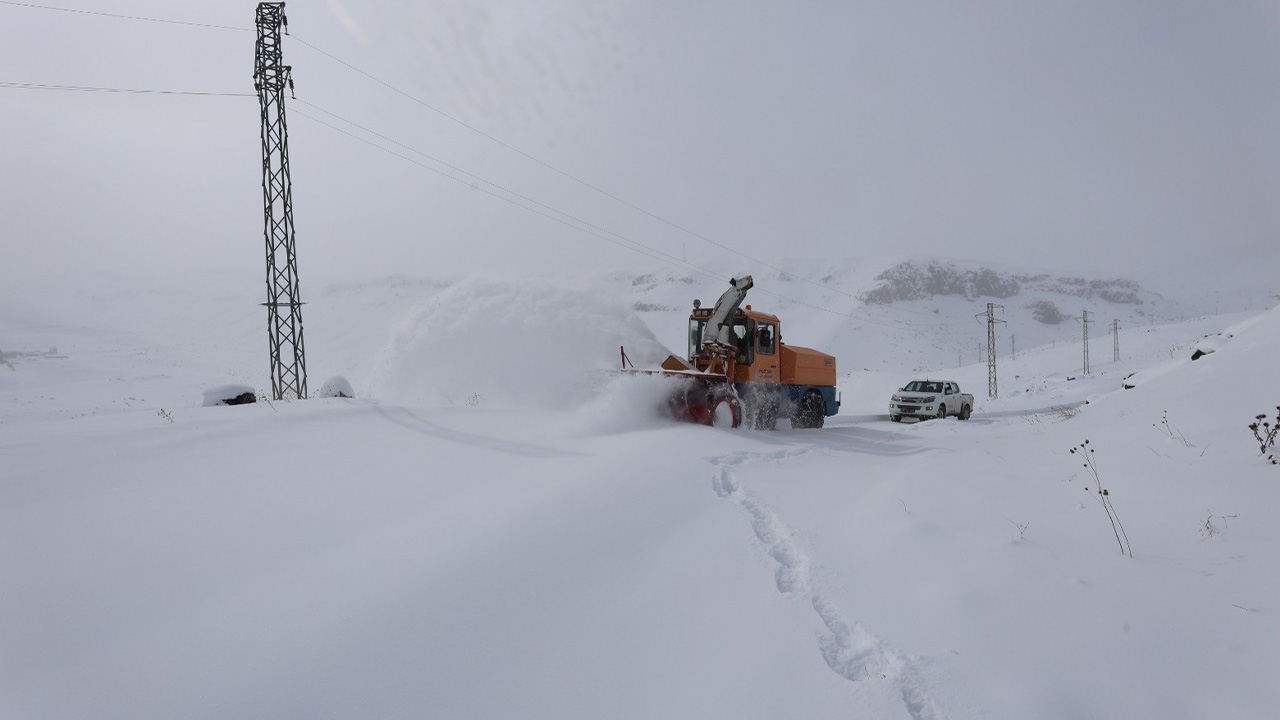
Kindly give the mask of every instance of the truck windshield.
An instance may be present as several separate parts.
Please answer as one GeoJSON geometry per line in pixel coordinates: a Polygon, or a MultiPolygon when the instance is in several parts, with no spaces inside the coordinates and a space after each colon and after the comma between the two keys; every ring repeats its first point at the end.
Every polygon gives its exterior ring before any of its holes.
{"type": "Polygon", "coordinates": [[[907,392],[942,392],[942,384],[938,382],[922,381],[912,381],[902,389],[907,392]]]}

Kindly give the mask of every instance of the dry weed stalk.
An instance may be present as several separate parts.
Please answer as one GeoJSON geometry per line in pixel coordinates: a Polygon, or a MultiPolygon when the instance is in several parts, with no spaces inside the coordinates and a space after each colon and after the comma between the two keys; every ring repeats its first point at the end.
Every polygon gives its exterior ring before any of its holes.
{"type": "MultiPolygon", "coordinates": [[[[1089,447],[1089,440],[1086,440],[1077,447],[1069,449],[1072,454],[1076,454],[1084,458],[1083,465],[1095,479],[1096,492],[1096,499],[1104,509],[1112,526],[1121,553],[1133,557],[1127,534],[1110,499],[1109,491],[1101,486],[1100,478],[1094,456],[1095,450],[1089,447]]],[[[1089,490],[1086,486],[1085,491],[1089,490]]]]}

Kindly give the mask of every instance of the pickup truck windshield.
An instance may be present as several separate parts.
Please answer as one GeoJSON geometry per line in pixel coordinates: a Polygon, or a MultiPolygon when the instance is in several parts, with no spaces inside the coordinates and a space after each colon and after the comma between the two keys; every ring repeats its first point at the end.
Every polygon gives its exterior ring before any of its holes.
{"type": "Polygon", "coordinates": [[[925,392],[938,393],[942,392],[942,383],[938,382],[924,381],[912,381],[903,388],[903,391],[910,392],[925,392]]]}

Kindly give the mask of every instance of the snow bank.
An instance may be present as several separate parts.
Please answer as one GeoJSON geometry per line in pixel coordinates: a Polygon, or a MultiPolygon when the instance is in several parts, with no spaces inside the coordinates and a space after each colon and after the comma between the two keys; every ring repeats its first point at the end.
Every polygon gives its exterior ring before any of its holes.
{"type": "Polygon", "coordinates": [[[318,397],[325,398],[333,398],[337,397],[346,398],[355,398],[355,393],[349,381],[343,376],[339,375],[330,378],[322,385],[318,393],[318,397]]]}
{"type": "Polygon", "coordinates": [[[653,365],[669,354],[631,309],[628,299],[618,290],[598,284],[541,278],[512,280],[472,277],[458,281],[442,291],[391,330],[391,338],[376,357],[369,384],[371,395],[384,401],[411,404],[510,404],[564,409],[581,405],[606,385],[619,364],[619,346],[625,346],[631,359],[638,365],[653,365]]]}

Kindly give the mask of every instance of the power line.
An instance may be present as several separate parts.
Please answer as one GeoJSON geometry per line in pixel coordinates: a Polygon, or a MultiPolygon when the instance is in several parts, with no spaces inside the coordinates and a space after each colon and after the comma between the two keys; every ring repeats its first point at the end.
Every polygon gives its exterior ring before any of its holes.
{"type": "MultiPolygon", "coordinates": [[[[856,298],[853,294],[836,287],[812,280],[752,256],[683,226],[601,188],[471,125],[463,120],[295,35],[289,35],[293,40],[355,72],[429,109],[443,117],[519,155],[602,195],[661,222],[673,228],[758,264],[788,276],[792,276],[830,291],[856,298]]],[[[93,11],[0,0],[0,4],[26,8],[159,23],[249,32],[250,28],[149,17],[99,11],[93,11]]]]}
{"type": "MultiPolygon", "coordinates": [[[[480,187],[466,180],[397,152],[342,128],[297,110],[293,110],[293,114],[307,119],[405,161],[471,188],[528,211],[624,248],[635,251],[662,262],[679,262],[678,258],[628,239],[619,241],[585,227],[586,223],[569,214],[553,210],[569,220],[542,211],[536,208],[524,205],[511,198],[484,187],[480,187]],[[582,225],[573,224],[580,221],[582,225]]],[[[481,181],[513,196],[522,197],[497,184],[462,171],[458,171],[481,181]]],[[[690,264],[689,268],[707,275],[718,280],[723,278],[717,274],[690,264]]],[[[408,148],[401,143],[388,139],[387,141],[408,148]]]]}
{"type": "MultiPolygon", "coordinates": [[[[383,140],[420,155],[473,179],[484,183],[545,210],[546,212],[522,204],[491,190],[476,186],[467,181],[398,153],[336,126],[295,110],[295,114],[324,126],[411,163],[526,210],[563,224],[587,234],[669,264],[673,264],[718,280],[724,278],[719,274],[559,210],[443,161],[387,136],[364,127],[309,102],[298,100],[304,104],[383,140]],[[548,213],[564,216],[567,220],[548,213]]],[[[68,85],[57,85],[0,81],[0,89],[16,89],[134,94],[150,94],[225,97],[256,97],[252,94],[68,85]]],[[[837,311],[783,295],[761,289],[760,293],[798,305],[812,308],[860,321],[891,327],[910,327],[905,325],[837,311]]]]}
{"type": "MultiPolygon", "coordinates": [[[[789,277],[794,277],[821,288],[856,299],[856,295],[834,286],[815,281],[752,256],[685,227],[624,199],[501,140],[295,35],[289,35],[304,46],[476,133],[497,144],[589,189],[687,234],[789,277]]],[[[305,104],[373,135],[554,213],[569,218],[572,222],[539,211],[483,188],[476,188],[500,199],[583,232],[661,261],[680,266],[717,279],[722,279],[718,274],[670,254],[587,222],[441,161],[395,140],[345,119],[310,103],[305,104]],[[611,235],[629,244],[623,244],[600,233],[611,235]],[[584,228],[594,228],[598,233],[584,228]]],[[[249,32],[249,27],[234,26],[78,9],[0,0],[0,4],[24,8],[174,25],[249,32]]],[[[226,93],[0,82],[0,88],[143,94],[242,97],[255,97],[247,93],[226,93]]],[[[881,326],[912,329],[916,326],[841,312],[762,289],[761,293],[798,305],[881,326]]],[[[474,185],[315,118],[299,113],[306,118],[412,163],[469,186],[474,185]]],[[[899,308],[908,312],[927,313],[906,308],[899,308]]]]}
{"type": "Polygon", "coordinates": [[[459,125],[547,169],[619,203],[684,233],[748,260],[788,276],[793,276],[824,289],[851,297],[855,296],[838,288],[802,276],[747,254],[679,224],[601,188],[506,142],[486,132],[408,92],[293,34],[292,39],[318,53],[459,125]]]}
{"type": "Polygon", "coordinates": [[[19,2],[15,2],[8,0],[0,0],[0,5],[42,10],[130,20],[215,29],[239,31],[250,31],[248,27],[233,26],[158,18],[70,8],[59,7],[19,2]]]}
{"type": "MultiPolygon", "coordinates": [[[[381,140],[427,159],[455,172],[496,189],[502,193],[485,188],[379,144],[357,134],[297,110],[295,114],[405,161],[516,206],[584,233],[673,266],[681,267],[714,279],[723,280],[723,275],[636,240],[594,224],[446,162],[382,133],[375,131],[310,102],[299,99],[300,103],[381,140]],[[511,198],[516,198],[534,206],[533,208],[511,198]]],[[[889,327],[915,330],[918,326],[837,311],[778,293],[757,288],[759,293],[801,306],[808,307],[858,321],[889,327]]]]}
{"type": "MultiPolygon", "coordinates": [[[[789,277],[793,277],[826,290],[855,299],[860,299],[855,295],[835,286],[816,281],[767,262],[678,224],[578,177],[475,127],[416,96],[295,35],[288,35],[302,45],[475,133],[562,176],[632,209],[698,239],[789,277]]],[[[251,31],[248,27],[234,26],[96,11],[0,0],[0,4],[18,7],[102,17],[236,31],[251,31]]],[[[250,94],[79,87],[73,86],[41,86],[21,84],[0,84],[0,87],[29,89],[68,90],[149,94],[245,96],[252,98],[250,94]]],[[[338,118],[373,135],[422,155],[429,156],[348,120],[338,118]]],[[[910,327],[902,323],[887,322],[836,312],[841,315],[887,326],[910,327]]],[[[559,214],[566,214],[505,188],[501,188],[507,192],[559,214]]],[[[450,166],[435,158],[430,159],[469,176],[476,177],[459,168],[450,166]]],[[[931,313],[908,308],[898,308],[902,311],[924,315],[931,313]]],[[[674,255],[652,249],[674,260],[674,255]]],[[[615,234],[596,226],[592,226],[606,233],[615,234]]],[[[477,178],[483,182],[500,187],[489,181],[477,178]]],[[[317,111],[328,112],[311,104],[317,111]]],[[[800,305],[804,302],[792,300],[800,305]]]]}
{"type": "Polygon", "coordinates": [[[0,81],[0,88],[9,89],[16,89],[58,91],[96,92],[107,93],[142,94],[176,95],[222,97],[256,97],[252,93],[233,93],[155,89],[104,87],[23,83],[0,81]]]}
{"type": "MultiPolygon", "coordinates": [[[[306,100],[298,99],[296,101],[313,109],[358,129],[374,137],[432,161],[444,167],[478,181],[499,189],[506,193],[550,212],[563,216],[592,229],[615,237],[625,242],[637,245],[641,244],[624,236],[555,208],[523,194],[505,187],[438,158],[339,115],[306,100]]],[[[661,252],[667,258],[674,260],[675,256],[653,249],[654,252],[661,252]]],[[[683,264],[687,261],[680,259],[683,264]]]]}

